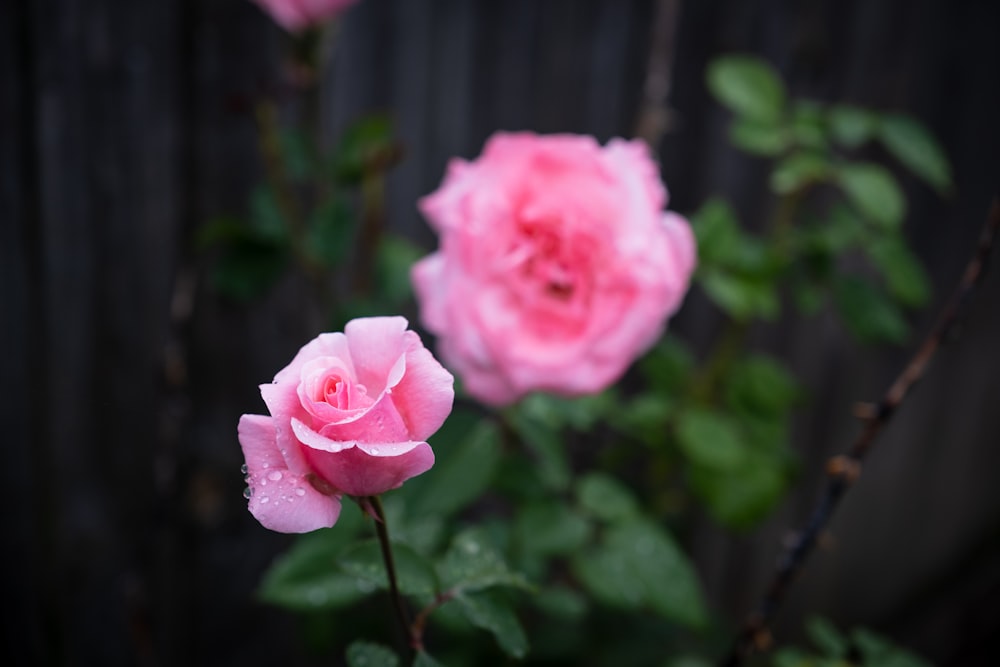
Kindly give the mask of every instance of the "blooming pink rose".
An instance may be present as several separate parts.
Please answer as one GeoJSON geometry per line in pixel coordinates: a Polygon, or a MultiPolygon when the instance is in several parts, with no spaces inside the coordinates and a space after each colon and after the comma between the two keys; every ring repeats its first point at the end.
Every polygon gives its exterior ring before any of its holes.
{"type": "Polygon", "coordinates": [[[358,0],[253,0],[270,14],[275,21],[290,32],[296,32],[314,24],[320,23],[335,16],[358,0]]]}
{"type": "Polygon", "coordinates": [[[403,317],[358,318],[346,324],[345,332],[322,334],[305,346],[271,383],[259,386],[271,416],[242,415],[237,433],[245,456],[250,512],[267,528],[282,532],[305,532],[334,525],[340,513],[340,495],[372,496],[400,486],[406,480],[431,468],[435,456],[425,440],[439,428],[450,412],[454,396],[452,376],[433,358],[403,317]]]}
{"type": "Polygon", "coordinates": [[[440,188],[420,201],[420,209],[440,236],[440,250],[416,263],[411,274],[425,327],[439,337],[441,359],[460,375],[470,393],[489,404],[506,404],[535,389],[569,396],[597,392],[620,378],[631,362],[661,336],[668,318],[680,305],[696,262],[695,240],[684,217],[663,210],[668,195],[644,143],[613,138],[603,149],[592,137],[568,135],[497,134],[488,140],[481,157],[472,162],[454,159],[440,188]]]}

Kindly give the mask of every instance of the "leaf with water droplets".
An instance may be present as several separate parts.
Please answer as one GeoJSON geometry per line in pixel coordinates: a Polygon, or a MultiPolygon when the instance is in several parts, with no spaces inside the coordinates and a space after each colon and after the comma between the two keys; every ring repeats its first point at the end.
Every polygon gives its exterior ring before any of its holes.
{"type": "Polygon", "coordinates": [[[633,609],[648,606],[664,617],[691,626],[702,626],[706,622],[707,612],[694,568],[669,534],[661,526],[647,519],[636,519],[609,527],[602,542],[597,548],[582,553],[573,560],[573,570],[594,596],[612,605],[633,609]]]}
{"type": "Polygon", "coordinates": [[[359,585],[357,578],[342,571],[336,565],[337,557],[355,538],[356,533],[362,524],[360,512],[354,507],[345,505],[335,528],[318,530],[299,537],[291,549],[277,559],[266,573],[257,594],[263,601],[294,610],[309,611],[340,608],[356,602],[372,592],[375,588],[369,584],[359,585]]]}
{"type": "Polygon", "coordinates": [[[389,648],[379,644],[363,640],[358,640],[351,643],[346,650],[346,656],[348,667],[398,667],[400,663],[397,655],[389,648]]]}
{"type": "MultiPolygon", "coordinates": [[[[438,582],[434,570],[424,558],[407,545],[393,541],[392,551],[399,589],[404,594],[418,596],[435,595],[438,590],[438,582]]],[[[379,542],[373,538],[356,544],[345,551],[338,560],[338,565],[347,573],[383,589],[388,589],[388,580],[379,542]]]]}
{"type": "Polygon", "coordinates": [[[455,600],[472,624],[492,633],[501,649],[510,656],[519,659],[526,655],[528,648],[527,638],[523,628],[512,608],[509,600],[498,591],[492,590],[477,593],[460,595],[455,600]]]}
{"type": "Polygon", "coordinates": [[[473,528],[458,534],[454,539],[443,559],[437,565],[438,574],[444,588],[459,591],[473,591],[499,585],[531,589],[530,585],[521,574],[511,571],[500,552],[491,541],[483,529],[473,528]]]}

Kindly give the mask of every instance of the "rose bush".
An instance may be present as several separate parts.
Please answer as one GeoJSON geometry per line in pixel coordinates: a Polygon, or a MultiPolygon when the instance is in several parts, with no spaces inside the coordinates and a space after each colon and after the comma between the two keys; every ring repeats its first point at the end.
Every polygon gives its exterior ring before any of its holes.
{"type": "Polygon", "coordinates": [[[276,374],[273,383],[259,386],[270,415],[242,415],[237,432],[245,456],[250,512],[266,527],[281,532],[304,532],[333,525],[339,516],[341,495],[370,496],[395,488],[434,465],[434,454],[425,440],[439,428],[450,412],[454,396],[452,376],[433,358],[403,317],[359,318],[347,323],[344,333],[324,333],[303,347],[289,365],[276,374]]]}
{"type": "Polygon", "coordinates": [[[411,275],[425,327],[439,337],[440,357],[461,377],[471,395],[491,404],[506,404],[535,389],[572,396],[600,391],[620,377],[631,362],[661,335],[668,317],[680,305],[696,262],[695,240],[684,217],[663,210],[668,196],[644,143],[614,139],[603,148],[590,136],[499,133],[488,140],[481,157],[472,162],[452,160],[441,188],[421,200],[420,209],[440,238],[440,249],[415,265],[411,275]]]}
{"type": "Polygon", "coordinates": [[[356,0],[252,0],[267,11],[279,25],[292,32],[298,31],[331,18],[358,1],[356,0]]]}

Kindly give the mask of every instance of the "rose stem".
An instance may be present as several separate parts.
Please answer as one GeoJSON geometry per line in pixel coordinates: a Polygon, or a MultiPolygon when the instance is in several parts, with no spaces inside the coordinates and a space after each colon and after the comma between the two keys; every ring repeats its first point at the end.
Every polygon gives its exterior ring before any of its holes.
{"type": "Polygon", "coordinates": [[[384,510],[379,495],[367,498],[375,514],[375,524],[389,583],[390,593],[397,618],[405,635],[408,639],[411,635],[409,618],[401,595],[398,586],[396,573],[384,510]]]}

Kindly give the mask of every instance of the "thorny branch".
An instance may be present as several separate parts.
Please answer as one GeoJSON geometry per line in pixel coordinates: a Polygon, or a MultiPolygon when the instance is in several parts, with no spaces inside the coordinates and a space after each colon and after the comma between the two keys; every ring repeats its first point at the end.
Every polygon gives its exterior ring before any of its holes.
{"type": "Polygon", "coordinates": [[[1000,197],[994,199],[974,255],[967,266],[957,290],[945,307],[935,326],[902,372],[893,383],[879,403],[862,405],[857,414],[864,424],[861,432],[846,452],[829,460],[826,467],[827,479],[826,487],[806,524],[781,556],[771,581],[756,609],[748,615],[730,653],[719,665],[726,667],[736,667],[752,654],[767,648],[771,641],[769,626],[790,585],[812,551],[843,496],[860,475],[863,460],[873,447],[875,439],[888,422],[914,385],[923,375],[939,347],[951,339],[970,299],[985,274],[994,241],[1000,227],[1000,197]]]}

